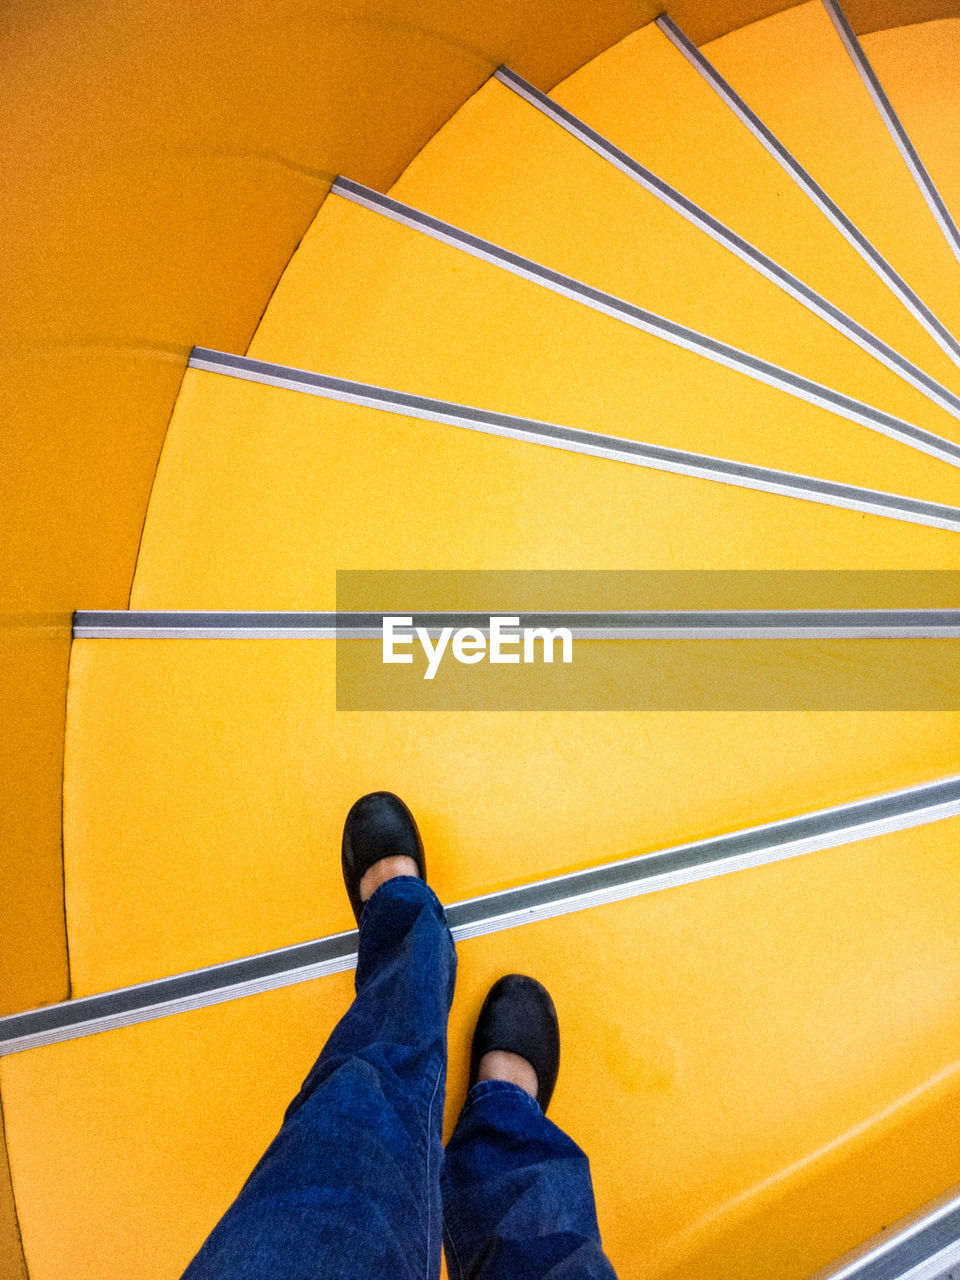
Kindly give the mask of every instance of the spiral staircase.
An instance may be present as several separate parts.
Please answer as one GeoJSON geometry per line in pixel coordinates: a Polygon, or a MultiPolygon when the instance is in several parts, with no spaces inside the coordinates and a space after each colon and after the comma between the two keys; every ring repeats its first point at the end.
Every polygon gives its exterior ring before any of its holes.
{"type": "MultiPolygon", "coordinates": [[[[193,349],[159,453],[126,610],[74,599],[63,763],[63,886],[69,989],[12,1001],[0,1021],[0,1081],[6,1149],[0,1267],[31,1280],[175,1280],[239,1187],[350,996],[355,942],[336,855],[343,816],[356,795],[381,786],[401,793],[421,821],[436,890],[449,906],[462,958],[451,1024],[448,1129],[465,1090],[469,1030],[490,981],[509,969],[536,973],[556,996],[565,1054],[552,1114],[590,1152],[604,1242],[619,1275],[649,1280],[945,1277],[960,1254],[960,714],[950,710],[338,711],[332,616],[339,570],[960,570],[960,232],[960,13],[857,33],[833,0],[813,0],[694,42],[677,16],[644,19],[555,85],[500,66],[433,133],[392,185],[338,175],[277,279],[250,343],[193,349]]],[[[905,629],[889,640],[840,639],[821,658],[824,673],[864,644],[940,645],[946,689],[958,634],[905,629]]],[[[931,585],[909,608],[956,608],[955,589],[931,585]]]]}

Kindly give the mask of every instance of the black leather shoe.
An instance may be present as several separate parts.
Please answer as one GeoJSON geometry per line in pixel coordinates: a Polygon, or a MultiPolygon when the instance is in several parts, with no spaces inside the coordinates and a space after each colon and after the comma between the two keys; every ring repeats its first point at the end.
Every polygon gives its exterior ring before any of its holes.
{"type": "Polygon", "coordinates": [[[420,878],[426,880],[425,859],[420,835],[414,819],[406,805],[393,793],[382,791],[364,795],[352,805],[345,821],[342,843],[342,869],[347,892],[358,924],[364,903],[360,899],[360,883],[366,871],[376,862],[385,857],[402,856],[411,858],[416,862],[420,878]]]}
{"type": "Polygon", "coordinates": [[[479,1064],[485,1054],[494,1050],[511,1052],[527,1060],[536,1072],[538,1084],[537,1101],[545,1113],[552,1096],[558,1075],[560,1048],[558,1019],[552,999],[543,985],[531,977],[511,973],[497,981],[487,995],[478,1019],[472,1043],[470,1078],[470,1086],[476,1083],[479,1064]]]}

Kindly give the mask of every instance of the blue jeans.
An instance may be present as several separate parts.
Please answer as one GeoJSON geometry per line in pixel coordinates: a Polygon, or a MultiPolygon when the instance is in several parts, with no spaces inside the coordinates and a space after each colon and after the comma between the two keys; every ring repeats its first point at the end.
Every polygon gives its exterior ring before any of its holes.
{"type": "Polygon", "coordinates": [[[587,1158],[520,1088],[506,1082],[480,1082],[472,1088],[445,1154],[441,1141],[446,1071],[446,1026],[455,983],[456,953],[440,902],[425,883],[410,876],[385,882],[370,898],[361,917],[355,1001],[334,1031],[286,1113],[281,1129],[185,1273],[182,1280],[437,1280],[443,1239],[453,1280],[616,1280],[601,1248],[587,1158]]]}

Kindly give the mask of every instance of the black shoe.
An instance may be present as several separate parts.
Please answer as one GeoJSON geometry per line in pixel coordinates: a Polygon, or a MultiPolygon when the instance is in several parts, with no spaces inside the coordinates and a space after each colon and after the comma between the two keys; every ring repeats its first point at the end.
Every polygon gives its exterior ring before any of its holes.
{"type": "Polygon", "coordinates": [[[420,878],[426,880],[425,859],[420,835],[414,819],[406,805],[394,794],[382,790],[362,796],[351,808],[345,821],[342,843],[342,869],[347,893],[358,924],[364,904],[360,897],[360,883],[366,871],[376,862],[385,857],[402,856],[410,857],[416,862],[420,878]]]}
{"type": "Polygon", "coordinates": [[[485,1054],[494,1050],[511,1052],[527,1060],[536,1072],[538,1087],[536,1099],[545,1113],[552,1096],[558,1075],[560,1048],[558,1019],[552,999],[546,989],[534,979],[524,975],[510,974],[497,981],[487,995],[478,1019],[472,1043],[470,1075],[470,1086],[475,1085],[480,1061],[485,1054]]]}

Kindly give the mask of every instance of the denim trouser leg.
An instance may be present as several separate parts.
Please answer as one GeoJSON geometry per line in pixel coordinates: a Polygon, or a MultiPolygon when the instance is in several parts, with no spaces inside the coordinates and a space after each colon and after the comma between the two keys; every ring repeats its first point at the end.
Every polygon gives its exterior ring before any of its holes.
{"type": "Polygon", "coordinates": [[[447,1266],[453,1280],[615,1280],[613,1269],[602,1251],[588,1160],[582,1150],[544,1115],[536,1101],[517,1086],[505,1081],[487,1081],[473,1085],[448,1146],[442,1182],[447,1266]]]}
{"type": "Polygon", "coordinates": [[[445,1092],[447,1019],[455,981],[456,955],[440,902],[423,881],[408,876],[387,882],[372,895],[362,914],[355,1001],[333,1032],[285,1116],[284,1125],[184,1275],[186,1280],[434,1280],[440,1271],[441,1219],[439,1180],[442,1162],[442,1118],[445,1092]]]}

